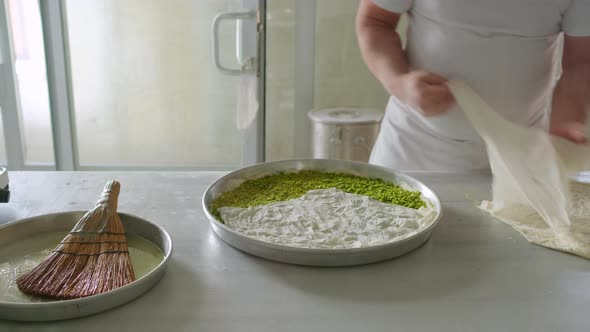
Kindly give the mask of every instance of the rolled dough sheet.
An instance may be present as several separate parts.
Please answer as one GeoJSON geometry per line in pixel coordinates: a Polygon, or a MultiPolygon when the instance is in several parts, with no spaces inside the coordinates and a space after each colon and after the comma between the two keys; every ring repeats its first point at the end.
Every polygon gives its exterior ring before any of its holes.
{"type": "Polygon", "coordinates": [[[540,129],[523,127],[510,122],[499,115],[467,85],[459,81],[450,81],[449,86],[456,100],[485,142],[493,176],[493,202],[483,201],[480,207],[516,229],[530,242],[550,248],[571,253],[590,259],[590,197],[590,187],[585,184],[570,185],[569,175],[580,171],[590,169],[590,147],[576,144],[560,138],[552,136],[540,129]]]}

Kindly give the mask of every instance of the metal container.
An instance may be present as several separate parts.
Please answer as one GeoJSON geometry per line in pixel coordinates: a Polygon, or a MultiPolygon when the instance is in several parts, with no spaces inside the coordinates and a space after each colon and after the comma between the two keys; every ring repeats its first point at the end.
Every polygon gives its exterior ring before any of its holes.
{"type": "Polygon", "coordinates": [[[312,152],[314,158],[327,159],[349,160],[367,162],[369,159],[372,148],[376,140],[383,115],[381,111],[370,109],[338,108],[331,108],[308,112],[308,116],[312,122],[312,152]]]}
{"type": "Polygon", "coordinates": [[[424,184],[409,176],[390,169],[359,162],[335,160],[308,159],[306,160],[289,160],[265,163],[240,169],[225,176],[214,182],[205,192],[202,199],[202,206],[208,218],[210,226],[218,236],[233,247],[257,256],[271,260],[276,261],[301,265],[320,266],[347,266],[365,264],[389,259],[399,256],[417,248],[427,240],[436,226],[442,214],[441,204],[435,193],[424,184]],[[228,227],[214,217],[209,207],[213,199],[225,192],[233,189],[246,180],[280,172],[297,171],[300,170],[314,170],[346,173],[380,179],[400,184],[402,183],[422,193],[422,198],[436,210],[436,218],[431,224],[415,234],[403,239],[380,245],[361,248],[339,249],[322,249],[293,247],[271,243],[248,237],[228,227]]]}
{"type": "MultiPolygon", "coordinates": [[[[104,311],[118,306],[128,302],[148,291],[160,280],[164,273],[172,252],[172,240],[164,229],[139,217],[123,213],[119,213],[127,234],[140,236],[152,242],[162,250],[164,257],[158,266],[144,276],[129,284],[111,291],[92,296],[76,299],[34,303],[10,302],[0,302],[0,319],[24,321],[49,321],[66,319],[84,316],[104,311]]],[[[0,243],[6,243],[17,241],[39,233],[70,230],[87,211],[74,211],[70,212],[42,215],[13,222],[0,226],[0,243]]]]}

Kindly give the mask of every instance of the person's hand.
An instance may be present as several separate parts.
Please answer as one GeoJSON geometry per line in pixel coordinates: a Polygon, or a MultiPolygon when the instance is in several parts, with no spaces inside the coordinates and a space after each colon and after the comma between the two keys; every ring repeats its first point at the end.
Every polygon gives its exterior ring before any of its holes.
{"type": "Polygon", "coordinates": [[[585,127],[583,123],[577,122],[564,122],[559,124],[552,124],[550,130],[550,134],[561,137],[576,143],[580,144],[587,143],[587,138],[585,132],[585,127]]]}
{"type": "Polygon", "coordinates": [[[433,73],[422,71],[412,71],[397,78],[391,89],[389,89],[391,93],[409,106],[427,116],[435,116],[444,113],[450,109],[454,103],[454,98],[450,90],[447,85],[447,79],[433,73]]]}

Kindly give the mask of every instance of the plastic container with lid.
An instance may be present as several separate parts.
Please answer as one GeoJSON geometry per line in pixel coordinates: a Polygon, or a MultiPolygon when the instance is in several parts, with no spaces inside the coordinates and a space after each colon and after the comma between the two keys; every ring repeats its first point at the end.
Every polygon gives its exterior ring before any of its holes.
{"type": "Polygon", "coordinates": [[[383,117],[383,112],[378,110],[371,109],[351,108],[343,108],[333,108],[310,111],[308,116],[312,122],[312,152],[314,158],[349,160],[367,162],[378,134],[381,121],[383,117]]]}

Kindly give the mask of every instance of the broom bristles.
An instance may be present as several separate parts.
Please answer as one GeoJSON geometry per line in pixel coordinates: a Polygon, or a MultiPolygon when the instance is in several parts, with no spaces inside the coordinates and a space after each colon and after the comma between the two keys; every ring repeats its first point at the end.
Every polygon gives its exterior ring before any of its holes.
{"type": "Polygon", "coordinates": [[[118,197],[120,186],[117,181],[110,181],[106,186],[95,208],[85,214],[69,233],[44,261],[32,270],[16,279],[18,288],[25,293],[38,296],[63,299],[71,299],[99,294],[125,285],[135,280],[135,276],[130,260],[127,241],[122,223],[116,211],[118,197]]]}

